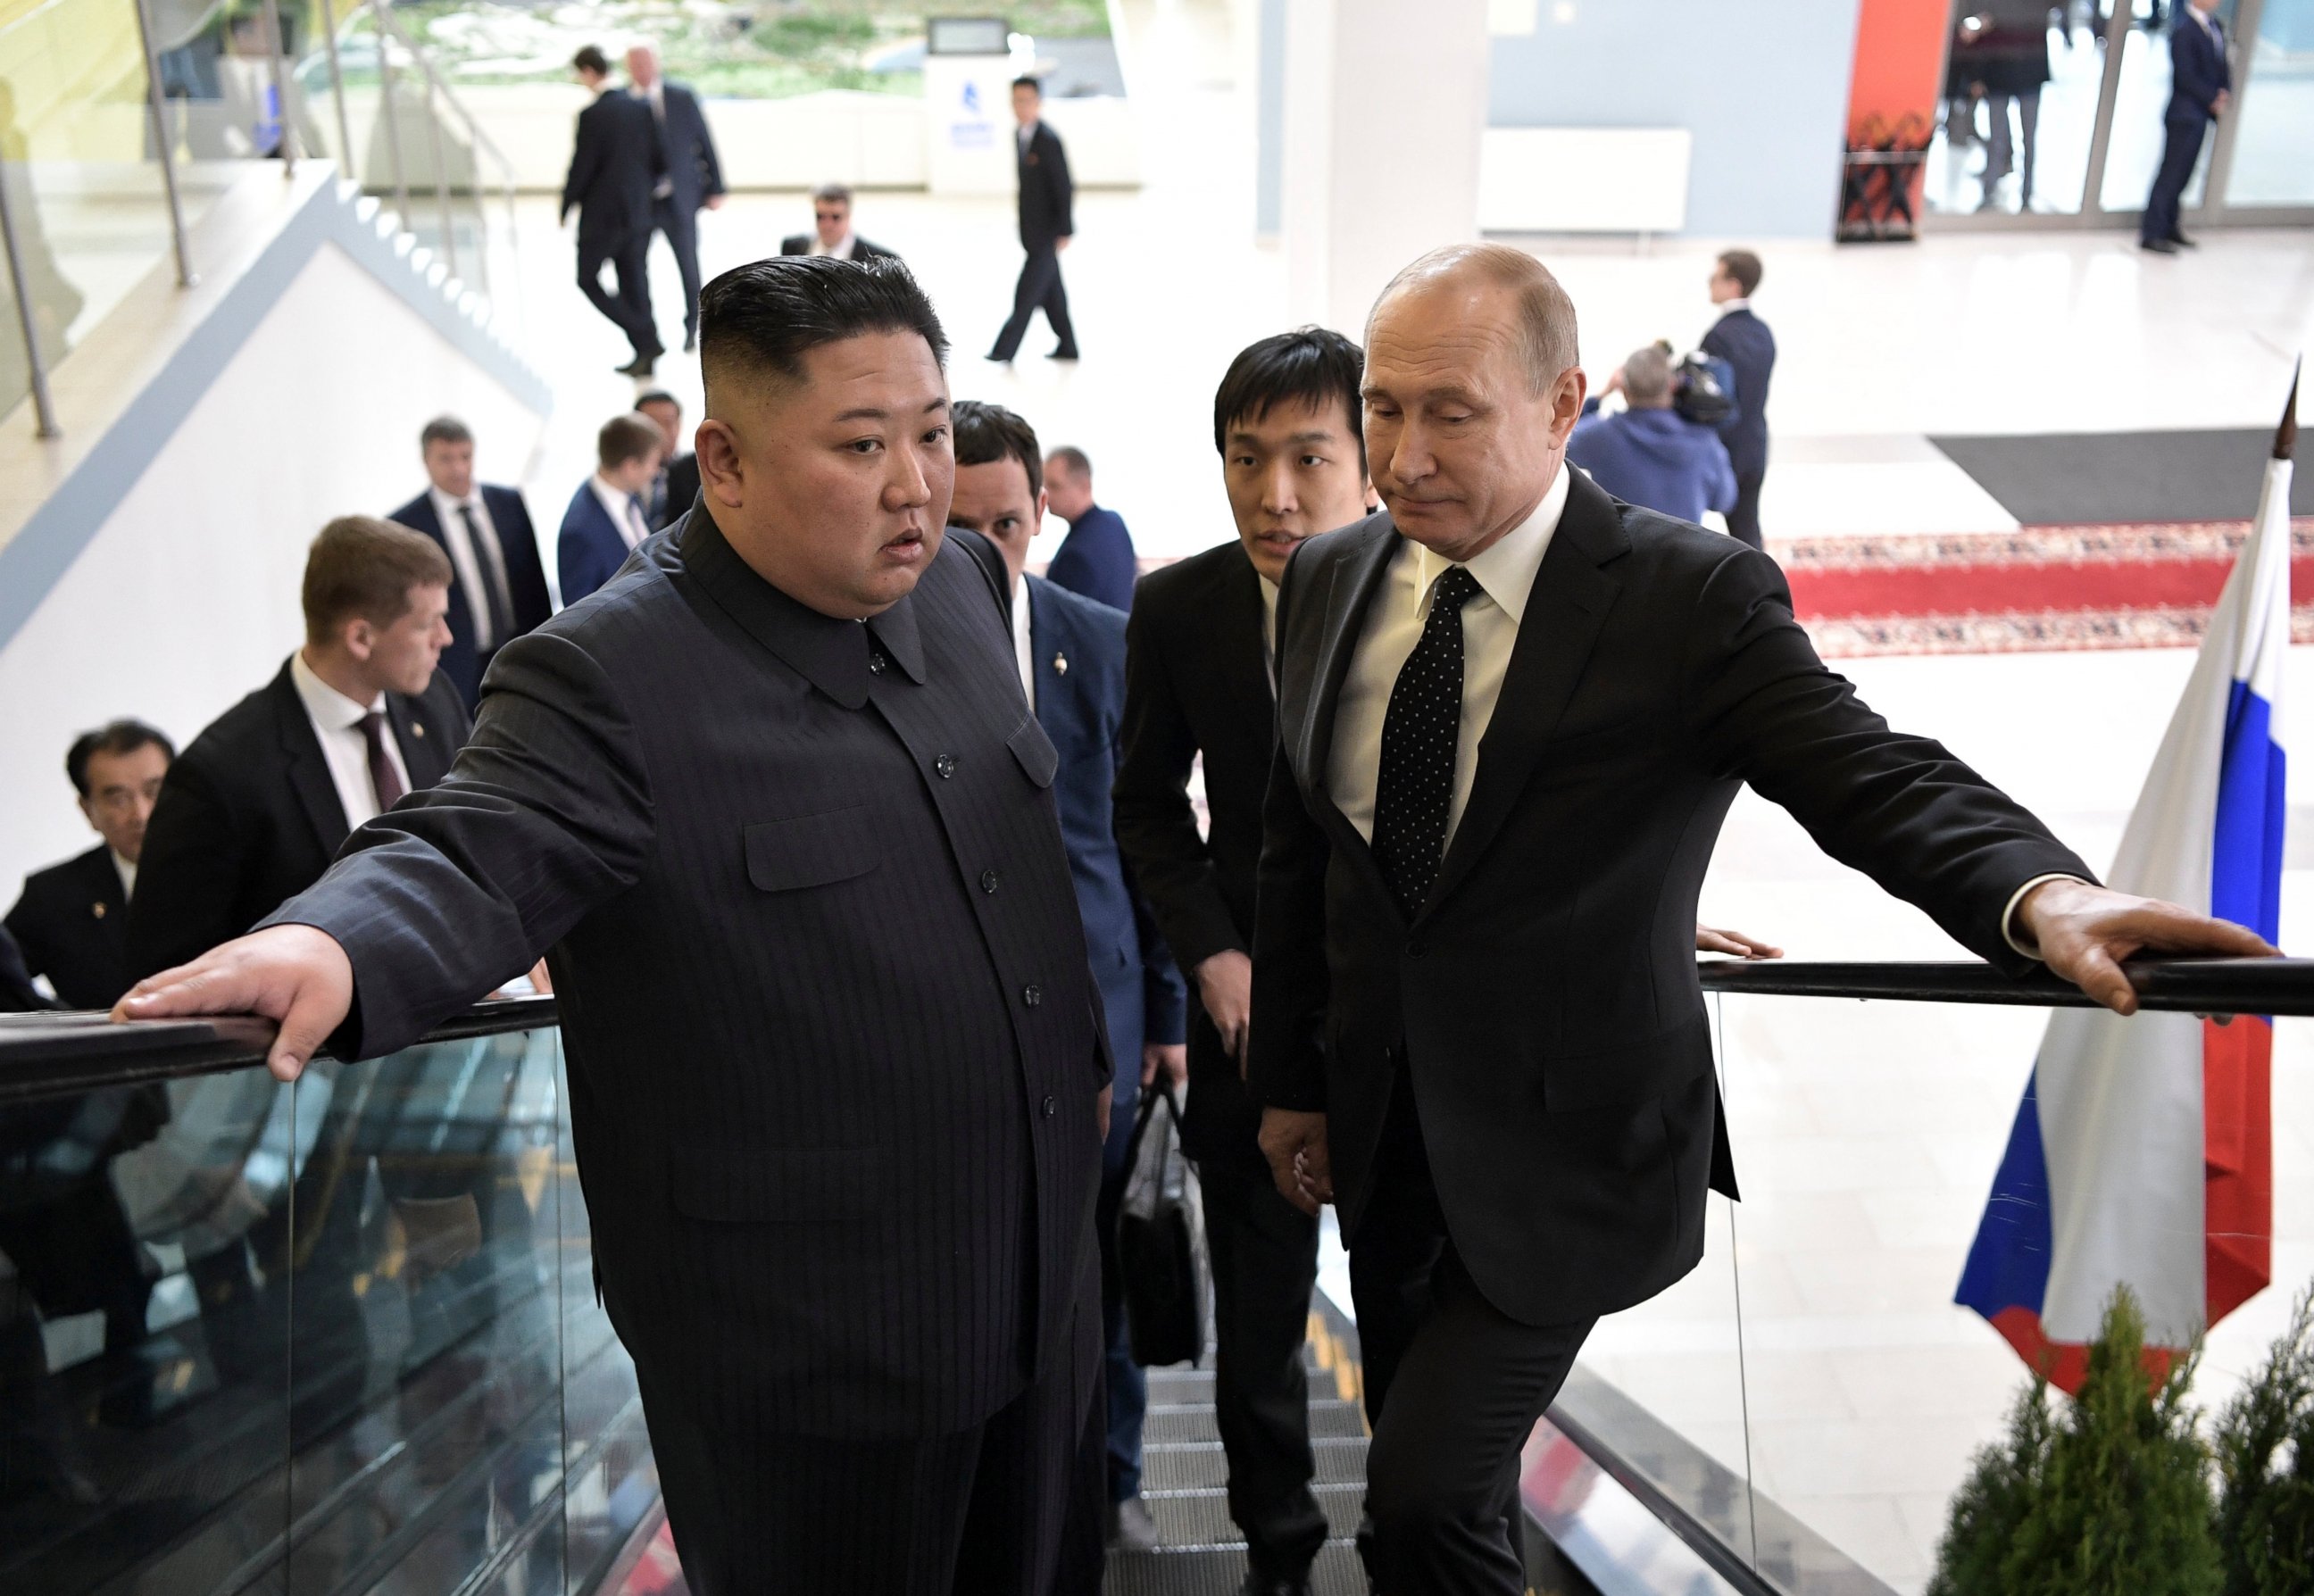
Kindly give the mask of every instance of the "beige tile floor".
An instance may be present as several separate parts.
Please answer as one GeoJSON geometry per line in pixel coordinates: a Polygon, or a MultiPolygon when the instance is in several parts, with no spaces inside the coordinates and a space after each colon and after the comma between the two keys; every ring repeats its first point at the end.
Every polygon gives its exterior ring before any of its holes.
{"type": "MultiPolygon", "coordinates": [[[[1745,1204],[1716,1205],[1706,1265],[1656,1301],[1602,1326],[1590,1354],[1600,1371],[1782,1501],[1902,1591],[1925,1584],[1947,1496],[2009,1404],[2021,1370],[2002,1342],[1949,1299],[2040,1032],[2036,1013],[1754,999],[1722,1007],[1723,1051],[1745,1204]]],[[[2212,234],[2197,255],[2145,258],[2124,234],[1958,236],[1875,250],[1770,242],[1760,306],[1783,343],[1772,410],[1779,442],[1765,506],[1771,533],[1998,530],[2006,516],[1921,440],[1921,434],[2258,425],[2275,415],[2293,348],[2314,340],[2314,238],[2304,233],[2212,234]]],[[[1044,361],[1041,327],[1011,370],[978,359],[1005,310],[1018,259],[1006,204],[864,194],[858,225],[910,259],[955,338],[954,391],[1014,405],[1053,443],[1077,442],[1093,455],[1101,498],[1124,512],[1148,555],[1180,555],[1228,535],[1208,421],[1212,388],[1236,348],[1287,322],[1282,257],[1250,237],[1251,167],[1234,49],[1220,7],[1147,0],[1128,5],[1127,68],[1146,121],[1146,189],[1082,197],[1079,242],[1065,259],[1085,360],[1072,369],[1044,361]]],[[[2043,814],[2095,864],[2107,858],[2190,661],[2183,653],[1855,660],[1848,672],[1898,724],[1935,731],[2043,814]]],[[[1780,939],[1797,957],[1951,957],[1953,948],[1924,918],[1820,855],[1789,819],[1747,795],[1732,816],[1704,901],[1707,916],[1780,939]]],[[[553,380],[561,409],[534,459],[484,461],[486,474],[526,480],[545,526],[588,468],[594,426],[628,401],[617,337],[577,298],[548,201],[525,200],[522,272],[534,357],[553,380]]],[[[1594,368],[1659,333],[1687,340],[1702,330],[1711,242],[1541,247],[1579,304],[1594,368]]],[[[2277,1285],[2212,1336],[2204,1390],[2212,1405],[2280,1320],[2291,1285],[2314,1274],[2314,1032],[2285,1022],[2275,1071],[2277,1285]]],[[[801,195],[742,195],[702,223],[710,272],[761,254],[808,220],[801,195]]],[[[2282,724],[2297,748],[2314,746],[2314,666],[2293,660],[2282,724]]],[[[2306,924],[2309,875],[2292,872],[2283,936],[2306,924]]],[[[662,324],[678,321],[670,260],[654,272],[662,324]]],[[[671,358],[661,380],[695,401],[696,366],[671,358]]]]}

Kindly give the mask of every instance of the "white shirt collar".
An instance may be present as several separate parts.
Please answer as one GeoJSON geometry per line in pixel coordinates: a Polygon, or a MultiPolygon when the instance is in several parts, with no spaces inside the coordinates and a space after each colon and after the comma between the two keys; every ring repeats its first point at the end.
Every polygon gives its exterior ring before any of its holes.
{"type": "Polygon", "coordinates": [[[122,886],[124,901],[133,899],[137,871],[137,863],[128,860],[108,846],[108,852],[122,886]]]}
{"type": "Polygon", "coordinates": [[[1748,296],[1739,296],[1721,303],[1718,307],[1719,313],[1723,315],[1733,313],[1741,311],[1749,311],[1750,307],[1748,296]]]}
{"type": "Polygon", "coordinates": [[[1036,704],[1032,604],[1028,577],[1024,573],[1012,580],[1011,624],[1016,663],[1025,695],[1032,710],[1036,704]]]}
{"type": "Polygon", "coordinates": [[[635,547],[649,532],[647,522],[642,516],[639,495],[629,493],[605,479],[599,471],[589,478],[589,485],[622,537],[630,548],[635,547]]]}
{"type": "Polygon", "coordinates": [[[439,518],[446,531],[462,508],[473,508],[480,515],[482,508],[479,488],[462,498],[448,494],[437,487],[430,486],[428,491],[439,518]]]}
{"type": "MultiPolygon", "coordinates": [[[[1535,578],[1563,513],[1569,492],[1569,470],[1562,461],[1550,488],[1531,516],[1465,565],[1480,587],[1515,624],[1521,621],[1535,578]]],[[[1425,608],[1435,581],[1453,562],[1424,546],[1416,544],[1418,592],[1425,608]]]]}
{"type": "Polygon", "coordinates": [[[310,716],[318,726],[329,730],[341,730],[358,726],[367,715],[385,710],[385,696],[382,692],[367,706],[346,695],[322,679],[306,662],[301,648],[291,659],[292,682],[310,716]]]}

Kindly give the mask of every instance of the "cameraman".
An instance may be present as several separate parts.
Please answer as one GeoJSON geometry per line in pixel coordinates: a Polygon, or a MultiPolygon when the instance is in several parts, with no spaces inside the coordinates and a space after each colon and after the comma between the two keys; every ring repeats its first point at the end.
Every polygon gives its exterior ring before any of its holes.
{"type": "Polygon", "coordinates": [[[1688,419],[1674,408],[1674,368],[1669,356],[1660,347],[1649,346],[1635,351],[1606,382],[1602,393],[1622,392],[1629,408],[1613,416],[1597,413],[1597,400],[1589,401],[1568,445],[1567,459],[1587,472],[1602,489],[1627,502],[1691,522],[1700,522],[1707,509],[1727,513],[1736,502],[1737,484],[1727,449],[1714,428],[1688,419]]]}

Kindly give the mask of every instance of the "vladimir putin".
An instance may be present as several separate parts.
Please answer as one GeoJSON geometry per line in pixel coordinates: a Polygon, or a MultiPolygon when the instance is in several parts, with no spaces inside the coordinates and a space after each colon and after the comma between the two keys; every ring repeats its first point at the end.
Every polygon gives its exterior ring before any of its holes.
{"type": "Polygon", "coordinates": [[[1649,1299],[1700,1259],[1706,1187],[1734,1191],[1693,950],[1695,904],[1718,829],[1740,782],[1790,809],[1828,852],[1922,908],[1971,950],[2015,973],[2039,960],[2124,1012],[2134,999],[2117,961],[2142,948],[2251,956],[2273,951],[2251,931],[2091,885],[2088,868],[2036,820],[1932,740],[1894,733],[1817,659],[1773,561],[1738,542],[1612,499],[1562,462],[1585,393],[1572,303],[1534,258],[1501,245],[1461,245],[1424,257],[1388,286],[1369,321],[1362,388],[1366,458],[1385,512],[1301,544],[1286,568],[1276,608],[1280,741],[1267,798],[1253,963],[1250,1090],[1265,1108],[1261,1138],[1282,1192],[1308,1210],[1336,1200],[1351,1253],[1425,1262],[1429,1284],[1374,1431],[1367,1468],[1380,1590],[1515,1595],[1526,1584],[1509,1535],[1521,1449],[1598,1317],[1649,1299]]]}
{"type": "Polygon", "coordinates": [[[445,781],[360,831],[332,873],[248,937],[144,984],[123,1005],[130,1017],[255,1010],[282,1021],[270,1062],[291,1076],[325,1040],[350,1058],[394,1050],[546,953],[562,1008],[577,1160],[595,1222],[601,1293],[635,1368],[684,1578],[694,1592],[1047,1593],[1100,1351],[1091,1221],[1112,1067],[1050,788],[1057,754],[1023,701],[1001,591],[969,554],[941,541],[954,474],[942,329],[901,266],[779,257],[728,272],[702,293],[702,501],[597,593],[500,653],[473,739],[445,781]]]}

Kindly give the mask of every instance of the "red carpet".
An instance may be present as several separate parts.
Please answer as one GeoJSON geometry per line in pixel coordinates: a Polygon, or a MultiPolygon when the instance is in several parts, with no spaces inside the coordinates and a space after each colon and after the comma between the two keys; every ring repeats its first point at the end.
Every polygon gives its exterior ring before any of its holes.
{"type": "MultiPolygon", "coordinates": [[[[2249,527],[2246,522],[2026,527],[2010,533],[1771,540],[1771,548],[1789,578],[1797,612],[1825,657],[2195,646],[2249,527]]],[[[2314,642],[2314,517],[2293,523],[2294,640],[2314,642]]]]}

